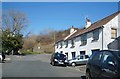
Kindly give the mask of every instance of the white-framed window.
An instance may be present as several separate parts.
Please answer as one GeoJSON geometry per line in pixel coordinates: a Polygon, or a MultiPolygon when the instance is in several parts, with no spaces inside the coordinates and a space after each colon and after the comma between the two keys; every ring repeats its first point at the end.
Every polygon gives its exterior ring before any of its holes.
{"type": "Polygon", "coordinates": [[[113,28],[111,28],[111,38],[113,39],[117,38],[117,29],[113,28]]]}
{"type": "Polygon", "coordinates": [[[75,47],[75,43],[74,39],[71,39],[71,48],[74,48],[75,47]]]}
{"type": "Polygon", "coordinates": [[[80,55],[85,55],[87,53],[84,51],[80,51],[80,55]]]}
{"type": "Polygon", "coordinates": [[[93,31],[93,40],[91,41],[97,41],[99,38],[99,29],[97,29],[93,31]]]}
{"type": "Polygon", "coordinates": [[[60,48],[62,48],[62,42],[60,42],[60,48]]]}
{"type": "Polygon", "coordinates": [[[81,37],[81,45],[80,46],[86,45],[87,43],[87,34],[83,34],[81,37]]]}
{"type": "Polygon", "coordinates": [[[73,60],[76,56],[76,52],[71,52],[72,56],[72,58],[73,60]]]}
{"type": "Polygon", "coordinates": [[[65,41],[65,46],[66,44],[65,48],[69,47],[68,46],[68,41],[65,41]]]}

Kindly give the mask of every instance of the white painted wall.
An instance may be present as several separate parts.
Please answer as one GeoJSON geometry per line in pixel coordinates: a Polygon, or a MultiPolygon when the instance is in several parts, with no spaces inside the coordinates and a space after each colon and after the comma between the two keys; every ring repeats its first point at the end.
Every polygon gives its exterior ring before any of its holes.
{"type": "MultiPolygon", "coordinates": [[[[87,44],[83,46],[79,46],[81,45],[81,36],[79,36],[75,38],[74,37],[75,43],[75,47],[74,48],[70,48],[71,46],[71,40],[68,40],[68,46],[69,47],[65,48],[66,46],[64,42],[65,41],[62,41],[63,45],[63,47],[62,48],[58,48],[61,46],[60,45],[59,43],[59,47],[54,49],[57,49],[55,51],[60,53],[60,51],[63,51],[63,53],[68,53],[68,59],[72,59],[72,55],[71,52],[76,52],[76,56],[79,55],[80,55],[80,51],[85,51],[87,56],[88,54],[90,56],[92,54],[92,50],[97,49],[98,49],[102,50],[102,28],[100,28],[99,31],[99,39],[96,41],[92,42],[93,38],[93,32],[92,31],[88,33],[87,34],[87,44]]],[[[108,49],[108,44],[114,41],[114,39],[111,39],[111,28],[117,28],[118,34],[116,35],[120,36],[120,25],[118,25],[118,16],[116,16],[116,17],[111,20],[111,21],[104,25],[103,32],[103,50],[106,50],[108,49]]],[[[118,45],[113,45],[116,46],[118,45]]]]}
{"type": "MultiPolygon", "coordinates": [[[[101,39],[102,35],[102,29],[99,29],[99,34],[100,32],[99,36],[99,40],[94,42],[92,42],[93,38],[91,37],[93,37],[93,33],[91,32],[87,33],[87,39],[88,37],[87,42],[87,44],[83,46],[79,46],[81,45],[81,37],[80,36],[75,38],[74,37],[75,43],[75,47],[73,48],[71,48],[72,44],[71,46],[71,40],[68,40],[68,46],[69,47],[65,48],[66,45],[64,44],[62,48],[57,47],[59,48],[55,50],[57,51],[56,52],[64,51],[62,52],[64,53],[68,53],[68,59],[72,59],[72,55],[71,52],[76,52],[76,56],[79,55],[80,55],[80,51],[85,51],[86,53],[86,55],[91,55],[92,53],[91,49],[92,50],[97,49],[103,50],[101,49],[102,47],[102,37],[101,39]]],[[[64,43],[63,40],[62,42],[64,43]]]]}
{"type": "MultiPolygon", "coordinates": [[[[120,26],[118,24],[118,16],[117,16],[114,18],[106,24],[103,26],[106,28],[103,29],[104,35],[104,49],[108,49],[108,44],[109,44],[115,40],[116,39],[111,39],[111,28],[113,28],[117,29],[117,37],[119,37],[120,35],[120,26]]],[[[115,43],[111,46],[114,48],[112,49],[117,48],[118,44],[117,46],[117,43],[115,43]]],[[[119,15],[120,15],[120,14],[119,13],[119,15]]]]}

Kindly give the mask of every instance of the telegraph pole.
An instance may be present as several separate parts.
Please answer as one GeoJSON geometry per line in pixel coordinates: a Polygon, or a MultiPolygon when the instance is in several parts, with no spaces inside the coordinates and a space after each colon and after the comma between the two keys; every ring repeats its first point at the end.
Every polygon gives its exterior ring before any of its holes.
{"type": "Polygon", "coordinates": [[[55,36],[55,30],[54,33],[54,44],[53,47],[54,45],[53,50],[55,53],[55,39],[56,41],[55,36]]]}

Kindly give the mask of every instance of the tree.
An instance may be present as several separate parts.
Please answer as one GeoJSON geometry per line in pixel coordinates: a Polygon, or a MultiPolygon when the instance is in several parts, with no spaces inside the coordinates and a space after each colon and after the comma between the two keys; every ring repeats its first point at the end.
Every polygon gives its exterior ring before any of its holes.
{"type": "Polygon", "coordinates": [[[34,46],[36,46],[38,44],[36,40],[37,36],[36,35],[32,35],[26,38],[24,38],[23,50],[29,50],[33,51],[34,46]]]}
{"type": "Polygon", "coordinates": [[[3,24],[2,31],[2,38],[1,36],[2,40],[2,45],[3,51],[8,51],[8,53],[12,51],[13,51],[14,54],[19,53],[17,51],[22,48],[23,42],[23,36],[22,32],[25,27],[27,27],[28,21],[26,15],[24,13],[17,11],[13,10],[11,11],[3,12],[2,19],[3,19],[2,22],[3,23],[2,26],[3,24]]]}
{"type": "Polygon", "coordinates": [[[3,25],[3,29],[8,30],[8,28],[11,32],[12,33],[16,34],[20,34],[23,30],[26,26],[27,28],[28,22],[28,20],[26,16],[23,12],[16,11],[14,10],[10,10],[12,11],[7,11],[3,12],[2,18],[3,16],[2,20],[3,19],[2,21],[3,25]]]}

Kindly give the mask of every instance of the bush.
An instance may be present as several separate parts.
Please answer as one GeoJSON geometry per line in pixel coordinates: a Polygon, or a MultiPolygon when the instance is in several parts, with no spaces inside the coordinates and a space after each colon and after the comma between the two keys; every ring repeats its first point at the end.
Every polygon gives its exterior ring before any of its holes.
{"type": "Polygon", "coordinates": [[[39,54],[39,52],[35,52],[27,51],[24,51],[20,52],[28,55],[29,54],[39,54]]]}

